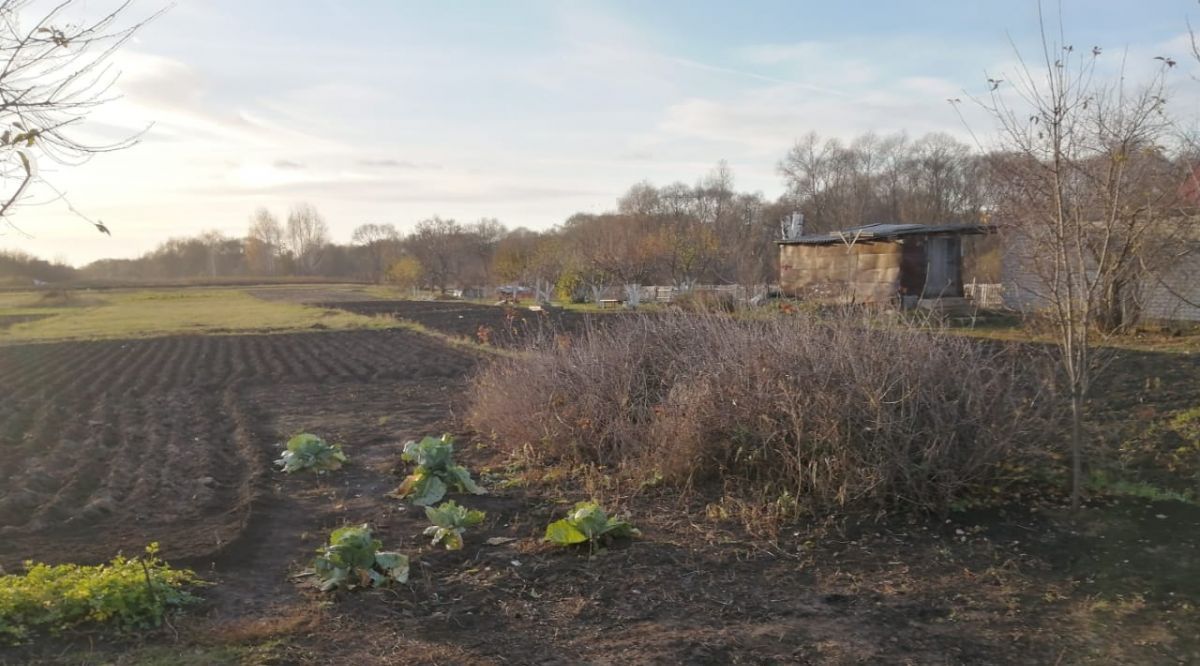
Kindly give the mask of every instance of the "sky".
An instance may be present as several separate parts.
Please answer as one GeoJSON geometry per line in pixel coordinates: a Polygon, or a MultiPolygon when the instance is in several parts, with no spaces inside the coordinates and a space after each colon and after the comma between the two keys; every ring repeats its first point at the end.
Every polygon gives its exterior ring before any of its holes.
{"type": "MultiPolygon", "coordinates": [[[[213,230],[243,236],[254,209],[265,206],[283,218],[294,203],[311,202],[325,215],[335,241],[346,242],[359,223],[392,223],[403,231],[434,214],[467,222],[493,216],[510,227],[547,228],[578,212],[602,212],[635,182],[695,182],[725,159],[739,189],[776,197],[785,190],[776,165],[796,139],[810,131],[846,139],[865,132],[944,132],[986,144],[993,123],[970,102],[953,107],[946,99],[985,94],[989,77],[1002,78],[1016,66],[1014,50],[1030,54],[1036,47],[1038,4],[1033,0],[869,1],[611,1],[179,0],[116,55],[119,98],[96,110],[81,131],[84,138],[144,135],[134,148],[97,156],[79,167],[41,163],[40,172],[86,216],[103,221],[113,236],[103,236],[43,189],[10,219],[20,230],[0,233],[0,247],[81,265],[101,257],[137,257],[167,239],[213,230]]],[[[1102,47],[1107,71],[1136,79],[1155,70],[1154,54],[1174,57],[1180,64],[1171,73],[1172,103],[1187,113],[1200,107],[1200,74],[1188,51],[1187,20],[1200,26],[1200,6],[1193,0],[1062,0],[1067,44],[1102,47]]],[[[131,16],[150,15],[166,2],[135,0],[131,16]]],[[[114,4],[103,0],[80,0],[78,10],[93,15],[114,4]]]]}

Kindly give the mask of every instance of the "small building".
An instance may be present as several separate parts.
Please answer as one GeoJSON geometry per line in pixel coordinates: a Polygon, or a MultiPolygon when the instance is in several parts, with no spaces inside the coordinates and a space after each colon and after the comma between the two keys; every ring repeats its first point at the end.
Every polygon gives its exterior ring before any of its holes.
{"type": "Polygon", "coordinates": [[[532,299],[535,294],[533,289],[523,285],[512,284],[500,286],[496,288],[496,292],[501,299],[518,302],[525,299],[532,299]]]}
{"type": "Polygon", "coordinates": [[[871,224],[856,228],[816,235],[799,235],[778,241],[780,252],[780,287],[785,296],[845,303],[915,306],[922,302],[944,301],[963,298],[963,276],[964,236],[993,233],[995,227],[978,224],[925,225],[921,224],[871,224]]]}
{"type": "MultiPolygon", "coordinates": [[[[1156,260],[1152,262],[1154,269],[1137,273],[1123,285],[1123,317],[1129,322],[1189,323],[1200,324],[1200,244],[1200,239],[1179,238],[1170,240],[1170,261],[1156,260]]],[[[1002,264],[1003,302],[1005,308],[1022,312],[1034,312],[1052,307],[1047,281],[1041,275],[1026,238],[1016,237],[1008,240],[1002,264]]],[[[1095,266],[1089,258],[1089,267],[1095,266]]]]}

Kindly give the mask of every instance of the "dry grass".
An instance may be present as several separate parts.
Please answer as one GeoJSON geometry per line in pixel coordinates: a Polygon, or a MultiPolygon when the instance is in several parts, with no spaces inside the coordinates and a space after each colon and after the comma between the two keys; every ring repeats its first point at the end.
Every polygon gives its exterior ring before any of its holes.
{"type": "Polygon", "coordinates": [[[476,378],[470,396],[469,425],[516,451],[525,450],[545,461],[607,470],[638,483],[714,489],[759,504],[765,514],[778,518],[851,509],[882,511],[902,507],[941,510],[966,494],[995,480],[1000,463],[1033,451],[1046,436],[1051,404],[1041,373],[1000,347],[915,329],[870,327],[850,317],[826,319],[783,317],[743,323],[724,316],[640,316],[591,332],[573,343],[543,347],[522,358],[497,361],[476,378]]]}
{"type": "Polygon", "coordinates": [[[732,294],[708,291],[694,290],[677,295],[671,302],[671,306],[684,312],[699,313],[733,313],[737,308],[737,302],[732,294]]]}

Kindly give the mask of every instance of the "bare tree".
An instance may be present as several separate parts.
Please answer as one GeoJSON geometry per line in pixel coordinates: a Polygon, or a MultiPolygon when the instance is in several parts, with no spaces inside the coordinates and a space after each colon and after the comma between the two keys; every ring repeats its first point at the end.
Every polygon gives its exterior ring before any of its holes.
{"type": "Polygon", "coordinates": [[[651,232],[654,226],[641,216],[616,213],[596,215],[579,213],[569,218],[563,227],[566,243],[573,257],[576,271],[591,291],[593,300],[599,300],[609,285],[620,284],[629,292],[636,285],[644,284],[654,275],[661,262],[661,245],[651,232]]]}
{"type": "Polygon", "coordinates": [[[278,257],[283,249],[283,229],[276,217],[267,208],[259,208],[252,216],[246,242],[246,255],[250,271],[258,274],[273,275],[278,271],[278,257]]]}
{"type": "Polygon", "coordinates": [[[983,201],[982,178],[979,172],[980,159],[968,146],[945,134],[933,133],[911,142],[904,133],[881,137],[872,133],[861,135],[846,145],[836,139],[824,140],[810,132],[795,143],[778,166],[788,188],[788,195],[795,207],[805,213],[806,228],[813,232],[848,228],[874,222],[902,222],[932,224],[974,220],[979,218],[983,201]]]}
{"type": "Polygon", "coordinates": [[[977,161],[969,146],[944,133],[934,133],[925,136],[912,144],[904,162],[904,170],[907,182],[894,219],[931,224],[951,223],[978,218],[982,200],[980,182],[976,168],[977,161]]]}
{"type": "Polygon", "coordinates": [[[302,272],[312,273],[320,260],[322,251],[329,243],[327,224],[315,207],[307,203],[295,204],[289,213],[287,221],[287,240],[289,248],[302,272]]]}
{"type": "Polygon", "coordinates": [[[207,249],[208,261],[208,272],[209,276],[214,278],[218,276],[218,258],[222,250],[222,247],[228,239],[219,230],[210,230],[200,234],[199,239],[207,249]]]}
{"type": "Polygon", "coordinates": [[[373,224],[369,223],[358,226],[352,233],[352,242],[364,249],[367,259],[370,278],[374,281],[381,282],[384,278],[390,265],[399,255],[400,234],[393,224],[373,224]]]}
{"type": "Polygon", "coordinates": [[[1162,198],[1177,190],[1178,180],[1164,191],[1153,163],[1161,163],[1160,143],[1166,129],[1162,72],[1137,90],[1126,89],[1123,78],[1111,85],[1097,79],[1096,64],[1101,49],[1077,51],[1060,37],[1053,38],[1044,19],[1040,23],[1041,48],[1033,65],[1017,54],[1020,67],[1003,78],[1011,82],[1012,92],[990,79],[991,96],[981,102],[995,119],[1000,131],[1002,153],[991,158],[996,174],[997,217],[1007,225],[1011,239],[1009,261],[1020,267],[1017,288],[1032,295],[1037,314],[1045,317],[1055,334],[1071,414],[1072,505],[1079,506],[1083,479],[1085,410],[1095,376],[1103,366],[1102,338],[1112,331],[1112,308],[1122,301],[1121,291],[1137,281],[1133,271],[1151,256],[1150,248],[1174,217],[1162,198]]]}
{"type": "Polygon", "coordinates": [[[135,144],[141,134],[106,143],[89,143],[77,138],[72,131],[81,126],[93,110],[114,98],[112,87],[118,77],[109,60],[147,21],[125,23],[130,2],[126,1],[96,18],[73,23],[65,17],[83,3],[71,0],[46,3],[35,0],[0,0],[0,189],[0,218],[13,229],[12,216],[15,206],[29,196],[34,185],[40,183],[64,200],[69,209],[105,233],[110,233],[104,222],[90,219],[77,211],[53,185],[39,178],[38,163],[46,160],[65,165],[78,165],[95,154],[123,149],[135,144]]]}
{"type": "Polygon", "coordinates": [[[418,223],[414,231],[406,241],[408,248],[424,269],[423,274],[429,284],[444,293],[449,285],[459,279],[462,264],[463,246],[463,229],[455,220],[442,218],[435,216],[418,223]]]}
{"type": "Polygon", "coordinates": [[[544,239],[541,233],[523,228],[517,228],[503,237],[498,243],[494,253],[492,273],[502,280],[519,284],[528,284],[532,279],[536,271],[539,249],[544,239]]]}
{"type": "Polygon", "coordinates": [[[472,261],[474,277],[479,281],[482,286],[491,286],[493,261],[499,244],[507,233],[506,227],[495,218],[482,218],[476,222],[465,226],[464,230],[466,249],[472,261]]]}

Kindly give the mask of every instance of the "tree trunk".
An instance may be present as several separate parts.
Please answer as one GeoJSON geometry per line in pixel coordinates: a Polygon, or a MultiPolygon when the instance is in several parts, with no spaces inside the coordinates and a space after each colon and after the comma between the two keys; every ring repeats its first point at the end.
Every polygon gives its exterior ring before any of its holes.
{"type": "Polygon", "coordinates": [[[1120,330],[1125,324],[1123,308],[1123,292],[1121,280],[1114,279],[1105,288],[1103,298],[1099,306],[1100,311],[1098,319],[1098,326],[1105,333],[1114,333],[1120,330]]]}
{"type": "Polygon", "coordinates": [[[1082,456],[1083,436],[1082,430],[1083,408],[1083,397],[1077,389],[1073,389],[1071,399],[1071,447],[1072,467],[1071,500],[1072,510],[1080,509],[1083,480],[1082,456]]]}

